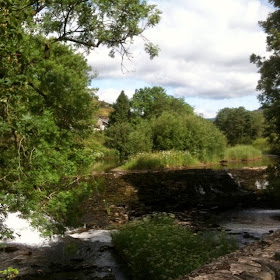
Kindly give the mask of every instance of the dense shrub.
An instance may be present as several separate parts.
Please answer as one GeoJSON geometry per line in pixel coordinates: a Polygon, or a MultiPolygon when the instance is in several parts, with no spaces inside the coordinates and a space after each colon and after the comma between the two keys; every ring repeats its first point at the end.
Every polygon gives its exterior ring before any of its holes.
{"type": "Polygon", "coordinates": [[[272,149],[272,147],[270,143],[269,144],[269,139],[267,138],[257,138],[257,139],[253,141],[252,146],[259,150],[260,150],[264,153],[270,153],[272,149]]]}
{"type": "Polygon", "coordinates": [[[158,118],[153,120],[152,124],[154,135],[154,150],[169,150],[173,149],[178,150],[188,151],[202,162],[209,162],[216,161],[222,158],[223,156],[226,145],[226,139],[213,123],[197,116],[191,115],[180,116],[176,114],[165,112],[158,118]]]}
{"type": "Polygon", "coordinates": [[[133,222],[125,226],[119,231],[112,235],[114,244],[117,252],[124,262],[132,279],[142,280],[143,279],[148,280],[175,279],[180,276],[187,274],[212,259],[225,254],[236,248],[235,243],[222,234],[215,235],[203,234],[196,234],[185,228],[175,225],[174,220],[167,214],[158,214],[152,216],[143,218],[142,220],[133,222]]]}
{"type": "Polygon", "coordinates": [[[187,137],[185,139],[185,150],[188,150],[193,156],[197,157],[200,161],[205,162],[214,162],[219,160],[223,157],[225,150],[227,142],[225,137],[215,125],[210,121],[194,115],[190,115],[185,117],[185,125],[188,131],[187,137]]]}

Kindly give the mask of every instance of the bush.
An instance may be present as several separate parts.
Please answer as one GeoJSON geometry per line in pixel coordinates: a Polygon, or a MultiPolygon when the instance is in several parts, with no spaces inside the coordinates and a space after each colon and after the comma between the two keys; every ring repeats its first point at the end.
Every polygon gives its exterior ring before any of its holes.
{"type": "Polygon", "coordinates": [[[227,238],[224,234],[212,235],[195,234],[188,229],[182,227],[175,224],[173,218],[167,214],[154,214],[156,215],[146,217],[141,220],[133,222],[125,226],[119,231],[112,234],[113,242],[118,254],[127,266],[128,272],[132,279],[142,280],[143,279],[155,280],[168,279],[174,279],[187,274],[196,269],[208,261],[217,257],[228,253],[236,247],[235,243],[227,238]]]}
{"type": "Polygon", "coordinates": [[[219,161],[224,155],[227,143],[225,136],[221,132],[211,121],[195,116],[186,116],[184,120],[188,131],[187,137],[185,139],[185,150],[188,150],[193,156],[197,158],[202,162],[206,163],[219,161]]]}
{"type": "Polygon", "coordinates": [[[264,153],[269,153],[272,149],[272,148],[269,142],[268,138],[259,138],[255,140],[254,140],[252,144],[253,147],[257,149],[262,151],[264,153]]]}
{"type": "Polygon", "coordinates": [[[239,160],[237,161],[243,160],[243,161],[247,160],[251,160],[256,159],[262,157],[262,152],[252,146],[248,145],[238,145],[227,149],[225,153],[225,160],[239,160]]]}

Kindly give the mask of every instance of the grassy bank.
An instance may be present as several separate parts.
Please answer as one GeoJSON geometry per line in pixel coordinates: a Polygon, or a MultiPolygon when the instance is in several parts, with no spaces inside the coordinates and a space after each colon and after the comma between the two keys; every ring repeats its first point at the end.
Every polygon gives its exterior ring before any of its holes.
{"type": "Polygon", "coordinates": [[[236,145],[238,146],[231,147],[226,149],[225,154],[224,160],[230,161],[234,160],[235,161],[240,161],[253,160],[262,157],[262,153],[261,150],[249,145],[236,145]]]}
{"type": "Polygon", "coordinates": [[[149,153],[141,153],[134,156],[129,159],[125,164],[121,166],[122,169],[131,170],[153,169],[173,167],[188,166],[192,165],[199,164],[199,161],[195,158],[188,152],[176,151],[161,151],[163,152],[149,153]]]}
{"type": "Polygon", "coordinates": [[[227,148],[225,152],[223,157],[217,157],[216,159],[208,160],[201,161],[192,155],[187,151],[164,151],[152,153],[141,153],[131,157],[124,165],[120,166],[121,169],[130,170],[138,170],[157,169],[161,168],[184,167],[188,167],[200,164],[217,163],[221,160],[232,161],[240,161],[253,160],[262,157],[262,151],[250,145],[238,145],[238,146],[227,148]]]}
{"type": "Polygon", "coordinates": [[[112,235],[114,244],[118,254],[127,266],[128,272],[132,279],[148,279],[152,280],[171,279],[175,279],[180,276],[188,274],[208,261],[228,253],[237,247],[235,243],[222,234],[208,235],[196,234],[187,229],[175,224],[173,219],[167,214],[157,214],[129,224],[125,226],[118,232],[112,235]]]}

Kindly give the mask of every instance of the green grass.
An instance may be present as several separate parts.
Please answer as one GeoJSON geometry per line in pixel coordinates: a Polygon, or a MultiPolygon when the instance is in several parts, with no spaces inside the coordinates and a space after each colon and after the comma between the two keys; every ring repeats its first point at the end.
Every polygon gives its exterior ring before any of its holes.
{"type": "Polygon", "coordinates": [[[224,159],[227,160],[244,161],[249,160],[253,160],[262,157],[262,153],[261,150],[249,145],[236,145],[238,146],[231,147],[226,150],[224,159]]]}
{"type": "Polygon", "coordinates": [[[196,234],[185,228],[175,224],[173,219],[167,214],[156,214],[158,215],[149,216],[141,220],[133,222],[125,226],[119,231],[112,234],[113,242],[118,254],[126,265],[131,279],[140,280],[144,279],[155,280],[174,279],[187,274],[209,261],[222,255],[224,255],[237,248],[236,244],[224,234],[211,235],[203,234],[196,234]]]}
{"type": "Polygon", "coordinates": [[[132,157],[123,165],[120,168],[128,170],[134,170],[153,169],[173,167],[179,167],[188,166],[192,165],[199,164],[199,161],[195,158],[188,152],[176,151],[160,151],[162,152],[150,153],[141,153],[136,155],[132,157]]]}

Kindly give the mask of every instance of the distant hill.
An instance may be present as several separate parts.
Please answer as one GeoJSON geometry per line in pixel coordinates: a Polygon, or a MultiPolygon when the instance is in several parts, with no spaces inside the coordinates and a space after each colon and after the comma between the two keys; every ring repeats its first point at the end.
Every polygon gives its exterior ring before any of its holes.
{"type": "Polygon", "coordinates": [[[98,105],[99,109],[97,111],[96,115],[99,117],[105,117],[107,118],[114,109],[113,110],[112,104],[108,103],[104,101],[99,101],[98,99],[98,105]]]}

